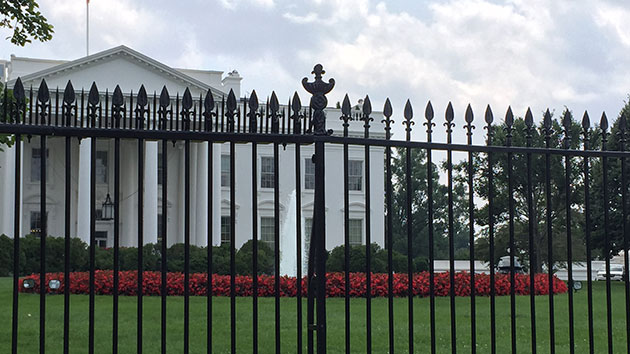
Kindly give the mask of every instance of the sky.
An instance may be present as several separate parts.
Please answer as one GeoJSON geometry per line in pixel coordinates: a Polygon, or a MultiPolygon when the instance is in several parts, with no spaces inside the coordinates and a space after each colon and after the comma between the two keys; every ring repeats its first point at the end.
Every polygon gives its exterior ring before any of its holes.
{"type": "MultiPolygon", "coordinates": [[[[420,124],[427,101],[431,100],[436,112],[437,130],[441,128],[447,102],[453,102],[458,140],[464,142],[463,125],[466,106],[470,104],[475,114],[478,142],[482,141],[483,112],[489,103],[497,120],[501,121],[509,105],[521,117],[529,106],[538,121],[547,107],[559,114],[566,106],[579,118],[587,108],[593,122],[604,110],[611,119],[616,118],[630,92],[630,8],[630,2],[610,0],[511,0],[507,1],[473,0],[427,1],[314,0],[308,1],[260,0],[202,0],[180,1],[154,0],[90,0],[90,54],[123,44],[172,67],[229,71],[236,70],[243,76],[242,93],[247,94],[254,88],[262,99],[275,90],[278,96],[289,98],[296,90],[307,103],[307,94],[301,86],[301,79],[309,74],[315,64],[322,63],[326,72],[324,78],[334,78],[337,86],[328,96],[330,105],[342,100],[346,92],[353,103],[368,94],[375,110],[381,109],[386,98],[390,98],[394,108],[395,134],[404,135],[400,122],[406,99],[411,101],[415,114],[414,139],[424,139],[424,128],[420,124]]],[[[12,45],[8,40],[0,41],[0,58],[9,59],[10,54],[29,57],[74,60],[86,54],[86,2],[82,0],[39,0],[41,11],[55,27],[54,39],[44,43],[34,42],[23,48],[12,45]]],[[[0,34],[4,38],[11,34],[4,28],[0,34]]]]}

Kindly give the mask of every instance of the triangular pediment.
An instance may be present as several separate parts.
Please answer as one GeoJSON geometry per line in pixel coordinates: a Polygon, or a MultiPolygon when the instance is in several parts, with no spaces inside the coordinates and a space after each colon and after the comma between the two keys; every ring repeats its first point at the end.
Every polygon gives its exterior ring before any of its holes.
{"type": "MultiPolygon", "coordinates": [[[[159,94],[164,84],[173,97],[178,93],[183,94],[186,88],[190,89],[193,97],[204,95],[209,89],[218,97],[224,95],[221,91],[125,46],[120,46],[43,70],[21,77],[24,87],[38,87],[42,79],[46,80],[48,87],[53,91],[57,86],[62,90],[70,79],[75,90],[88,89],[95,81],[100,92],[104,92],[108,89],[110,93],[118,84],[124,93],[137,92],[142,84],[150,95],[155,91],[159,94]]],[[[8,83],[9,87],[13,86],[13,80],[8,83]]]]}

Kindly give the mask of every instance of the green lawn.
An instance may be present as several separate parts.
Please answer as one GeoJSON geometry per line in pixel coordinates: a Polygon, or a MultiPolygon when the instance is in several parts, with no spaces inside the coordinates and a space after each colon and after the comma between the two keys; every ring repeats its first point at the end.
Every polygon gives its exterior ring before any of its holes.
{"type": "MultiPolygon", "coordinates": [[[[33,353],[38,350],[39,326],[39,295],[21,294],[19,300],[19,344],[21,353],[33,353]]],[[[71,298],[70,347],[72,353],[83,353],[87,352],[88,312],[88,296],[74,294],[71,298]]],[[[47,353],[61,353],[63,333],[63,295],[47,297],[46,349],[47,353]]],[[[120,353],[134,353],[136,346],[136,297],[120,297],[120,322],[119,343],[120,353]]],[[[327,300],[328,320],[328,353],[344,353],[344,298],[333,298],[327,300]]],[[[112,296],[96,296],[96,353],[111,353],[112,296]]],[[[160,297],[144,297],[144,347],[146,353],[158,353],[160,346],[160,297]]],[[[213,335],[213,353],[228,353],[230,340],[229,311],[229,298],[218,297],[214,300],[213,335]]],[[[0,278],[0,353],[10,353],[12,293],[11,278],[0,278]]],[[[206,323],[206,298],[191,297],[191,328],[190,337],[191,353],[205,353],[206,323]]],[[[183,297],[171,297],[168,301],[168,352],[181,353],[183,345],[183,297]]],[[[259,298],[259,346],[261,354],[274,352],[274,298],[259,298]]],[[[252,347],[252,298],[237,298],[237,353],[249,353],[252,347]]],[[[281,303],[282,353],[296,353],[296,299],[282,298],[281,303]]],[[[415,298],[414,303],[414,324],[416,353],[428,352],[430,335],[428,298],[415,298]]],[[[373,299],[373,353],[386,353],[388,344],[387,299],[373,299]]],[[[613,320],[615,353],[625,352],[625,312],[623,283],[613,283],[613,320]]],[[[606,352],[605,282],[594,283],[595,353],[606,352]]],[[[575,317],[576,353],[588,352],[587,295],[586,288],[575,294],[575,317]]],[[[365,353],[365,299],[353,299],[351,303],[352,353],[365,353]]],[[[450,353],[450,315],[449,298],[436,298],[437,340],[438,352],[450,353]]],[[[498,353],[507,353],[510,349],[510,315],[509,296],[497,298],[497,339],[498,353]]],[[[518,296],[517,301],[517,336],[519,352],[530,353],[530,309],[528,296],[518,296]]],[[[470,298],[457,298],[457,339],[459,352],[470,352],[470,298]]],[[[556,348],[558,353],[568,352],[568,327],[567,294],[555,296],[556,312],[556,348]]],[[[478,351],[483,353],[489,352],[490,334],[489,298],[477,298],[477,329],[478,351]]],[[[406,353],[408,337],[407,299],[395,299],[395,339],[397,352],[406,353]]],[[[548,296],[538,296],[536,300],[537,312],[537,341],[540,354],[549,352],[548,296]]]]}

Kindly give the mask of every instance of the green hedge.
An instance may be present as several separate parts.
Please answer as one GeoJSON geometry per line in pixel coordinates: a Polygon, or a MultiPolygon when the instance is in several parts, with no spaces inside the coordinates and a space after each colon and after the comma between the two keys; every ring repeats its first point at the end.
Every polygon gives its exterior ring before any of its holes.
{"type": "MultiPolygon", "coordinates": [[[[388,272],[387,263],[388,255],[388,251],[373,243],[370,248],[371,264],[371,271],[374,273],[384,273],[388,272]]],[[[364,272],[366,261],[366,247],[362,245],[360,246],[350,246],[349,254],[350,256],[349,272],[364,272]]],[[[326,265],[328,272],[343,272],[345,264],[345,246],[340,246],[333,249],[330,253],[327,260],[326,265]]],[[[396,251],[392,251],[392,271],[398,273],[403,272],[407,272],[407,257],[396,251]]],[[[412,263],[413,271],[418,272],[428,270],[428,260],[422,257],[416,257],[412,263]]]]}

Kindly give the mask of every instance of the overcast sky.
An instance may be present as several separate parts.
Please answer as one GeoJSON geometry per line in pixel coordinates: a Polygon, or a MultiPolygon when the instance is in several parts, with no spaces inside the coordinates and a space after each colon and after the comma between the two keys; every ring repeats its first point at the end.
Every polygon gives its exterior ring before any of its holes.
{"type": "MultiPolygon", "coordinates": [[[[492,1],[476,0],[379,2],[366,0],[324,0],[302,1],[264,0],[171,1],[163,0],[92,0],[90,4],[90,53],[123,44],[173,67],[229,71],[235,69],[244,77],[242,94],[255,89],[262,98],[275,89],[279,97],[289,97],[296,89],[307,103],[307,95],[299,82],[317,62],[323,64],[328,77],[335,77],[337,84],[329,96],[331,106],[347,92],[353,102],[369,94],[375,109],[380,109],[387,96],[393,101],[397,124],[405,101],[409,97],[419,120],[428,99],[433,102],[438,118],[442,120],[447,101],[453,101],[458,131],[462,129],[463,113],[468,102],[474,109],[479,133],[485,106],[490,103],[497,118],[502,117],[509,104],[520,117],[529,106],[538,120],[546,107],[559,112],[566,106],[580,117],[586,108],[592,117],[598,117],[604,109],[610,118],[616,118],[630,90],[630,2],[608,0],[576,1],[555,0],[551,1],[533,0],[492,1]]],[[[0,57],[8,59],[10,55],[71,60],[85,55],[85,34],[86,8],[84,0],[39,0],[41,11],[56,28],[53,40],[46,43],[32,43],[23,48],[14,46],[7,40],[0,41],[0,57]]],[[[424,137],[424,131],[417,125],[413,136],[424,137]]],[[[0,29],[0,35],[7,37],[10,32],[0,29]]]]}

